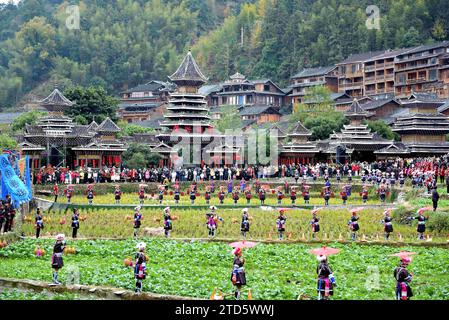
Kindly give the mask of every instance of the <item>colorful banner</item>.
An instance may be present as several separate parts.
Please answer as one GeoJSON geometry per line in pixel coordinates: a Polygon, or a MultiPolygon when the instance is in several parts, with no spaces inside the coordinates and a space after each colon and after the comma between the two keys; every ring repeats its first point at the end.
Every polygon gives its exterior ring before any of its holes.
{"type": "Polygon", "coordinates": [[[6,197],[8,193],[11,197],[14,208],[17,208],[23,203],[30,201],[32,197],[31,193],[28,190],[24,183],[18,176],[12,166],[8,158],[8,155],[0,155],[0,166],[2,189],[2,197],[6,197]]]}
{"type": "Polygon", "coordinates": [[[19,160],[18,159],[17,163],[19,170],[21,178],[22,177],[24,177],[24,175],[26,164],[26,159],[24,158],[19,160]]]}

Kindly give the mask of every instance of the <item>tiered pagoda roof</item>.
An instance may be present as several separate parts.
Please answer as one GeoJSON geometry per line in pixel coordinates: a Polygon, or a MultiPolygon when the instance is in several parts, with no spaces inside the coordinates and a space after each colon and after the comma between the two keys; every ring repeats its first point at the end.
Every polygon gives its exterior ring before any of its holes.
{"type": "Polygon", "coordinates": [[[416,133],[422,135],[426,135],[445,134],[449,133],[449,120],[447,116],[443,114],[435,112],[437,113],[416,113],[396,118],[396,121],[391,130],[400,134],[407,134],[416,133]]]}
{"type": "Polygon", "coordinates": [[[374,113],[372,112],[367,111],[366,109],[362,108],[358,100],[354,98],[353,102],[348,110],[344,112],[345,117],[351,120],[351,121],[358,120],[363,120],[368,118],[374,115],[374,113]]]}
{"type": "Polygon", "coordinates": [[[319,153],[321,149],[317,146],[317,142],[307,140],[312,136],[312,132],[306,128],[304,126],[299,120],[287,135],[289,137],[293,140],[292,141],[284,144],[282,146],[280,153],[286,155],[292,154],[297,155],[309,155],[319,153]]]}
{"type": "Polygon", "coordinates": [[[199,87],[207,81],[207,78],[204,76],[196,62],[191,53],[191,51],[189,51],[174,74],[173,74],[168,78],[179,87],[185,85],[195,86],[199,87]]]}
{"type": "Polygon", "coordinates": [[[338,133],[335,132],[331,134],[329,139],[325,141],[329,146],[325,152],[328,153],[334,153],[335,147],[340,146],[345,146],[348,151],[352,149],[358,151],[371,151],[380,149],[389,145],[394,141],[388,140],[381,137],[376,133],[371,131],[367,125],[359,124],[361,125],[344,125],[344,128],[338,133]]]}
{"type": "Polygon", "coordinates": [[[69,100],[56,88],[55,88],[53,92],[47,97],[41,101],[40,100],[40,105],[46,109],[51,112],[64,112],[67,108],[72,106],[74,103],[69,100]]]}
{"type": "Polygon", "coordinates": [[[177,86],[176,92],[170,94],[169,104],[167,108],[168,113],[164,114],[164,121],[160,122],[160,126],[167,128],[167,132],[159,136],[162,138],[169,136],[184,136],[203,135],[207,129],[212,128],[207,102],[204,96],[198,93],[198,88],[207,81],[207,78],[203,75],[190,51],[189,51],[174,74],[169,77],[177,86]]]}

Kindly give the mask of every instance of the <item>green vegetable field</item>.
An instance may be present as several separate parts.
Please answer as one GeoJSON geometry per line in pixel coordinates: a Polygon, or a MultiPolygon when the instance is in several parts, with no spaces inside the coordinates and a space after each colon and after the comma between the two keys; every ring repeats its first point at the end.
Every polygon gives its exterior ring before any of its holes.
{"type": "MultiPolygon", "coordinates": [[[[357,300],[376,299],[388,300],[394,298],[395,281],[392,274],[399,258],[387,256],[400,250],[407,250],[417,252],[409,268],[414,275],[411,285],[414,291],[414,300],[427,299],[449,299],[449,276],[447,272],[447,262],[449,258],[449,250],[441,248],[374,246],[352,244],[346,245],[337,243],[329,245],[341,249],[340,253],[330,257],[330,264],[333,269],[338,285],[333,299],[353,299],[357,300]]],[[[226,243],[193,241],[184,242],[172,240],[145,239],[147,245],[148,265],[148,276],[144,283],[143,290],[157,293],[174,294],[207,299],[216,286],[226,293],[231,293],[230,273],[233,259],[231,248],[226,243]]],[[[255,248],[244,249],[248,286],[252,291],[254,299],[296,299],[300,295],[314,299],[316,295],[315,286],[317,260],[307,251],[320,245],[292,244],[258,244],[255,248]]],[[[132,269],[124,266],[123,260],[128,257],[133,257],[136,241],[86,240],[68,241],[68,245],[76,248],[77,254],[64,256],[65,266],[61,272],[60,280],[64,282],[69,271],[78,268],[80,275],[80,283],[90,285],[104,285],[129,289],[134,289],[134,281],[132,269]]],[[[0,250],[0,277],[51,281],[50,254],[54,240],[35,240],[27,239],[12,244],[0,250]],[[34,257],[34,248],[39,244],[48,252],[43,258],[34,257]]]]}

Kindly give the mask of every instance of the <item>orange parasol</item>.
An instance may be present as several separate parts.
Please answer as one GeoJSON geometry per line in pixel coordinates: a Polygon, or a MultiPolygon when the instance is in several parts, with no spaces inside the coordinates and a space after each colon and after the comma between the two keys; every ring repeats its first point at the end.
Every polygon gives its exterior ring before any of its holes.
{"type": "Polygon", "coordinates": [[[251,242],[243,240],[244,241],[232,242],[234,243],[229,243],[229,247],[230,246],[234,248],[248,248],[256,246],[258,244],[255,242],[251,242]]]}
{"type": "Polygon", "coordinates": [[[327,256],[336,254],[340,252],[340,250],[339,249],[331,248],[325,246],[323,247],[310,250],[309,251],[310,253],[315,255],[318,256],[324,255],[327,256]]]}
{"type": "Polygon", "coordinates": [[[416,254],[416,252],[410,252],[404,251],[400,251],[400,252],[393,254],[392,254],[388,256],[393,256],[403,258],[408,258],[412,255],[416,254]]]}
{"type": "Polygon", "coordinates": [[[356,213],[364,209],[363,207],[356,207],[358,208],[354,208],[349,211],[352,213],[356,213]]]}
{"type": "Polygon", "coordinates": [[[422,214],[426,211],[432,210],[432,208],[428,207],[423,207],[425,208],[421,208],[417,210],[418,215],[419,214],[422,214]]]}

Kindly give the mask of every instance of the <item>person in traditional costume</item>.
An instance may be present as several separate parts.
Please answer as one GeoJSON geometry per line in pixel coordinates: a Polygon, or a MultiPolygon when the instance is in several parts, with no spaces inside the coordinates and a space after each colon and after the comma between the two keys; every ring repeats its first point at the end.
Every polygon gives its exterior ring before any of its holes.
{"type": "Polygon", "coordinates": [[[90,183],[87,188],[86,193],[88,201],[88,204],[91,205],[93,204],[94,195],[95,195],[93,188],[93,187],[90,183]]]}
{"type": "Polygon", "coordinates": [[[264,202],[266,198],[266,192],[264,188],[260,188],[259,190],[259,194],[260,204],[263,205],[264,205],[264,202]]]}
{"type": "Polygon", "coordinates": [[[294,186],[293,185],[290,189],[290,196],[292,205],[294,205],[297,198],[297,196],[296,187],[294,186]]]}
{"type": "Polygon", "coordinates": [[[280,209],[279,211],[280,215],[278,217],[276,221],[277,229],[279,237],[279,240],[284,240],[285,226],[287,218],[284,214],[284,209],[280,209]]]}
{"type": "Polygon", "coordinates": [[[79,220],[79,214],[78,209],[74,208],[73,207],[72,221],[71,225],[72,229],[72,237],[73,239],[77,238],[77,233],[80,225],[79,220]]]}
{"type": "Polygon", "coordinates": [[[368,189],[369,188],[365,185],[362,186],[362,192],[361,190],[360,195],[362,198],[362,202],[365,203],[367,202],[368,198],[368,193],[369,195],[368,189]]]}
{"type": "Polygon", "coordinates": [[[404,186],[405,182],[404,174],[401,172],[399,176],[399,183],[401,188],[404,186]]]}
{"type": "Polygon", "coordinates": [[[62,255],[66,245],[65,239],[65,235],[63,234],[58,234],[56,237],[56,243],[54,244],[53,251],[51,259],[51,266],[53,269],[53,284],[61,284],[58,280],[58,274],[59,270],[63,267],[63,259],[62,255]]]}
{"type": "Polygon", "coordinates": [[[349,228],[351,232],[351,238],[354,242],[356,239],[357,235],[357,231],[360,229],[359,224],[358,222],[359,218],[356,211],[352,211],[352,215],[348,223],[349,228]]]}
{"type": "Polygon", "coordinates": [[[393,275],[396,281],[396,289],[395,291],[397,300],[409,300],[413,295],[412,288],[411,290],[410,283],[412,280],[412,275],[407,269],[407,267],[411,261],[411,257],[402,256],[401,258],[399,266],[395,268],[393,275]]]}
{"type": "Polygon", "coordinates": [[[324,255],[320,255],[316,257],[319,262],[317,269],[317,277],[318,275],[317,286],[318,300],[329,300],[331,295],[333,295],[334,287],[336,287],[336,282],[331,268],[328,263],[327,257],[324,255]]]}
{"type": "Polygon", "coordinates": [[[145,187],[144,185],[140,185],[139,188],[138,194],[139,198],[139,202],[141,206],[142,205],[144,204],[145,196],[145,187]]]}
{"type": "Polygon", "coordinates": [[[212,194],[215,193],[215,181],[213,180],[211,180],[210,187],[210,191],[212,194]]]}
{"type": "Polygon", "coordinates": [[[244,193],[245,195],[246,201],[247,199],[247,204],[250,204],[252,196],[251,192],[251,188],[252,187],[248,186],[245,191],[244,193]]]}
{"type": "Polygon", "coordinates": [[[312,229],[312,238],[314,239],[316,238],[316,234],[320,231],[319,219],[320,220],[317,216],[318,209],[314,209],[313,211],[312,209],[312,219],[310,222],[312,229]]]}
{"type": "Polygon", "coordinates": [[[59,192],[59,188],[57,182],[55,182],[55,184],[53,188],[53,194],[55,198],[54,197],[54,202],[56,203],[58,198],[59,192]]]}
{"type": "Polygon", "coordinates": [[[425,225],[428,218],[424,216],[424,211],[428,208],[422,208],[417,211],[418,215],[418,216],[409,218],[412,220],[416,220],[418,221],[417,230],[418,236],[418,240],[424,240],[424,234],[426,230],[426,225],[425,225]]]}
{"type": "Polygon", "coordinates": [[[134,221],[134,238],[137,238],[139,229],[140,229],[141,225],[142,216],[141,211],[140,213],[141,208],[140,206],[133,208],[135,209],[134,218],[133,223],[134,221]]]}
{"type": "Polygon", "coordinates": [[[5,206],[2,200],[0,200],[0,233],[2,233],[2,230],[5,222],[6,216],[5,206]]]}
{"type": "Polygon", "coordinates": [[[246,208],[242,210],[242,215],[241,228],[241,232],[242,236],[246,239],[246,233],[249,232],[250,225],[249,220],[248,209],[246,208]]]}
{"type": "Polygon", "coordinates": [[[141,294],[142,290],[142,282],[146,277],[146,257],[145,252],[146,244],[143,242],[139,243],[138,243],[136,247],[137,247],[138,251],[135,256],[136,262],[135,261],[134,274],[136,280],[135,291],[135,293],[141,294]]]}
{"type": "Polygon", "coordinates": [[[237,185],[234,189],[233,193],[232,191],[232,196],[234,203],[234,205],[237,205],[239,199],[239,195],[240,191],[238,186],[237,185]]]}
{"type": "Polygon", "coordinates": [[[170,236],[170,232],[172,229],[172,221],[170,213],[170,207],[166,207],[163,212],[164,218],[164,231],[166,238],[169,238],[170,236]]]}
{"type": "Polygon", "coordinates": [[[438,207],[438,203],[440,196],[437,190],[437,188],[433,188],[435,189],[432,189],[432,197],[433,211],[436,211],[438,207]]]}
{"type": "Polygon", "coordinates": [[[332,193],[331,192],[330,187],[324,187],[322,192],[322,196],[323,196],[325,202],[325,206],[329,206],[329,200],[331,196],[332,193]]]}
{"type": "Polygon", "coordinates": [[[348,199],[348,196],[346,187],[343,187],[341,192],[340,193],[341,198],[343,202],[343,206],[344,204],[345,206],[348,199]]]}
{"type": "Polygon", "coordinates": [[[67,203],[69,204],[71,203],[71,199],[73,195],[73,186],[71,185],[69,185],[64,191],[65,194],[67,199],[67,203]]]}
{"type": "Polygon", "coordinates": [[[278,205],[282,204],[282,200],[284,197],[284,195],[282,191],[282,187],[280,186],[279,186],[277,191],[277,195],[278,205]]]}
{"type": "Polygon", "coordinates": [[[306,185],[305,185],[303,187],[302,197],[303,195],[304,202],[305,204],[309,204],[310,198],[310,186],[306,185]]]}
{"type": "Polygon", "coordinates": [[[235,288],[235,299],[238,300],[240,299],[240,295],[241,289],[243,285],[246,285],[246,276],[245,272],[244,267],[245,260],[242,255],[242,249],[240,248],[235,248],[235,249],[231,251],[234,256],[233,267],[231,275],[231,281],[235,288]]]}
{"type": "Polygon", "coordinates": [[[392,222],[393,218],[391,216],[391,209],[388,209],[384,211],[384,217],[381,223],[383,223],[384,227],[384,234],[385,240],[387,240],[388,242],[390,234],[393,232],[393,227],[392,222]]]}
{"type": "Polygon", "coordinates": [[[159,204],[162,204],[163,203],[164,193],[166,192],[165,187],[164,185],[160,185],[159,188],[159,194],[158,196],[159,204]]]}
{"type": "Polygon", "coordinates": [[[209,204],[210,203],[211,195],[210,186],[206,186],[205,197],[206,204],[209,204]]]}
{"type": "Polygon", "coordinates": [[[387,193],[387,189],[385,185],[383,184],[382,183],[380,187],[377,191],[377,192],[379,195],[381,202],[381,203],[385,203],[387,193]]]}
{"type": "Polygon", "coordinates": [[[226,193],[225,194],[224,186],[220,186],[219,190],[220,188],[220,190],[218,194],[219,200],[220,200],[220,204],[223,204],[224,202],[225,197],[226,193]]]}
{"type": "Polygon", "coordinates": [[[206,215],[206,223],[208,231],[208,236],[212,238],[215,237],[216,232],[217,228],[217,222],[218,218],[216,212],[215,214],[216,207],[211,205],[210,210],[206,215]]]}
{"type": "Polygon", "coordinates": [[[174,188],[174,196],[175,204],[178,204],[180,199],[180,191],[179,186],[177,183],[174,188]]]}
{"type": "Polygon", "coordinates": [[[190,191],[189,195],[190,195],[191,204],[193,205],[195,203],[196,197],[196,185],[192,185],[190,191]]]}
{"type": "Polygon", "coordinates": [[[116,185],[118,186],[115,186],[115,190],[114,192],[115,202],[116,204],[120,204],[122,193],[120,189],[120,186],[116,185]]]}
{"type": "MultiPolygon", "coordinates": [[[[36,237],[36,239],[38,239],[40,235],[41,230],[44,229],[43,216],[41,210],[41,208],[37,208],[37,210],[35,218],[36,237]]],[[[0,231],[1,229],[1,222],[0,224],[0,231]]]]}

